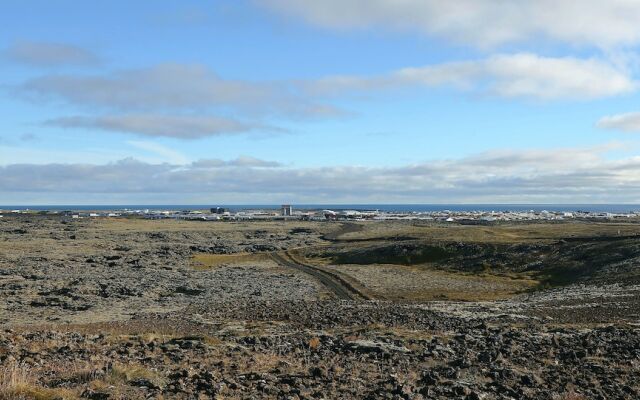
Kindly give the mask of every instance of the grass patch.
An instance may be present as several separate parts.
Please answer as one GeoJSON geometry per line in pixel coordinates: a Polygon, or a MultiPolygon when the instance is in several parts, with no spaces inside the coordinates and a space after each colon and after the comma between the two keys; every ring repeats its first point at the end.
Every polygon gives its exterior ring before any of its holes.
{"type": "Polygon", "coordinates": [[[358,281],[376,296],[390,300],[411,301],[430,301],[439,300],[462,301],[484,301],[506,299],[516,294],[525,292],[538,285],[539,281],[525,273],[500,274],[485,272],[480,274],[476,273],[453,272],[441,270],[429,265],[416,265],[408,266],[388,264],[374,264],[366,265],[348,264],[334,267],[343,274],[358,281]]]}
{"type": "Polygon", "coordinates": [[[33,400],[57,400],[74,399],[78,398],[78,394],[70,389],[52,388],[45,388],[38,384],[37,375],[32,369],[25,365],[21,364],[12,364],[0,368],[0,400],[14,400],[18,399],[33,400]]]}
{"type": "Polygon", "coordinates": [[[269,260],[269,256],[267,254],[259,253],[246,253],[224,254],[213,254],[201,253],[193,256],[192,261],[192,265],[194,269],[202,271],[209,270],[230,265],[239,264],[250,262],[263,262],[269,260]]]}
{"type": "Polygon", "coordinates": [[[633,221],[625,222],[589,222],[575,221],[553,222],[529,222],[501,224],[490,226],[469,226],[429,222],[405,221],[384,221],[384,223],[370,222],[360,224],[363,228],[357,231],[351,232],[340,237],[345,240],[388,240],[393,237],[410,237],[420,240],[432,240],[444,242],[489,243],[497,243],[508,244],[553,241],[568,238],[585,238],[603,236],[609,236],[632,235],[640,233],[640,225],[633,221]]]}

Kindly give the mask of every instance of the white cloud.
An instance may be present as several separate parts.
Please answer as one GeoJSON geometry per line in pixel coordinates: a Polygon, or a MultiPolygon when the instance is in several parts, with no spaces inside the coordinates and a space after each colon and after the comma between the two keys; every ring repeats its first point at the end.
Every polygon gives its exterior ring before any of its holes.
{"type": "MultiPolygon", "coordinates": [[[[434,160],[419,164],[396,167],[335,166],[318,168],[296,168],[250,158],[239,158],[235,160],[205,160],[184,164],[173,163],[151,164],[129,159],[104,165],[88,164],[14,164],[0,167],[0,201],[27,193],[37,196],[47,193],[59,199],[62,193],[68,193],[70,203],[85,198],[95,198],[97,193],[104,193],[104,202],[109,202],[110,195],[135,201],[140,198],[178,203],[185,198],[215,198],[217,202],[229,199],[260,203],[286,201],[301,202],[410,202],[419,203],[442,202],[491,202],[640,202],[640,156],[611,161],[605,156],[612,146],[603,146],[596,148],[514,151],[494,151],[454,160],[434,160]]],[[[163,150],[145,144],[140,146],[159,152],[163,150]]]]}
{"type": "Polygon", "coordinates": [[[45,124],[66,128],[84,128],[146,136],[194,139],[216,135],[262,131],[281,132],[286,130],[265,122],[274,119],[324,118],[341,116],[347,113],[330,104],[338,96],[398,89],[446,87],[492,96],[546,100],[566,99],[575,100],[593,99],[626,94],[637,90],[638,85],[625,67],[596,58],[544,57],[529,53],[495,55],[483,59],[404,68],[379,76],[337,76],[314,80],[250,81],[223,79],[203,65],[165,64],[143,69],[118,71],[101,75],[55,74],[29,80],[14,88],[18,94],[36,100],[60,100],[96,114],[85,116],[65,116],[48,120],[45,124]]]}
{"type": "Polygon", "coordinates": [[[315,103],[311,99],[301,96],[289,82],[258,82],[239,80],[224,79],[203,65],[179,64],[163,64],[152,67],[133,70],[123,70],[104,75],[48,75],[29,80],[16,88],[17,92],[35,100],[52,99],[65,101],[76,106],[105,108],[112,110],[151,110],[155,111],[178,110],[213,110],[223,114],[240,113],[259,115],[272,114],[307,117],[333,115],[338,112],[332,106],[315,103]]]}
{"type": "Polygon", "coordinates": [[[68,126],[90,126],[110,130],[131,131],[142,134],[164,136],[181,136],[214,134],[224,130],[241,131],[261,124],[256,122],[242,123],[227,115],[240,115],[254,121],[262,115],[271,114],[292,118],[305,117],[334,117],[344,113],[322,99],[326,96],[364,90],[419,86],[427,87],[444,86],[486,92],[505,97],[525,97],[545,99],[570,98],[575,99],[607,97],[632,92],[639,87],[626,69],[598,58],[544,57],[529,53],[495,55],[484,59],[404,68],[379,76],[336,76],[315,80],[266,81],[258,82],[222,79],[204,66],[168,64],[143,69],[120,71],[105,75],[88,76],[78,75],[49,75],[29,80],[16,88],[18,92],[32,99],[60,99],[80,107],[95,107],[121,111],[142,110],[147,113],[92,118],[68,117],[53,122],[68,126]],[[167,132],[169,126],[176,128],[177,133],[167,132]],[[182,116],[185,111],[191,111],[190,117],[182,116]],[[196,116],[214,113],[214,117],[196,116]],[[167,130],[158,129],[166,124],[167,130]]]}
{"type": "Polygon", "coordinates": [[[68,128],[82,128],[97,129],[107,131],[133,133],[145,136],[166,137],[185,139],[194,139],[223,134],[246,132],[256,129],[275,129],[264,126],[247,124],[227,118],[183,115],[126,114],[122,115],[91,117],[78,116],[57,118],[52,120],[46,121],[46,125],[68,128]]]}
{"type": "Polygon", "coordinates": [[[638,85],[625,70],[616,67],[600,59],[582,59],[570,57],[554,58],[527,53],[518,53],[492,56],[483,60],[455,62],[419,67],[400,69],[387,75],[370,77],[345,76],[331,77],[307,84],[307,89],[319,95],[334,95],[346,92],[420,86],[430,87],[439,86],[448,86],[463,90],[477,91],[508,98],[515,97],[531,98],[547,100],[556,99],[591,99],[626,94],[636,90],[638,85]]]}
{"type": "Polygon", "coordinates": [[[108,131],[132,133],[147,136],[160,136],[187,139],[195,139],[207,136],[255,131],[284,132],[282,128],[263,122],[273,118],[310,119],[342,116],[344,112],[301,91],[293,81],[256,81],[223,79],[203,65],[163,64],[152,67],[96,75],[74,74],[51,74],[28,80],[12,89],[17,95],[36,102],[61,101],[99,115],[79,116],[67,116],[48,120],[45,124],[67,128],[90,128],[108,131]]]}
{"type": "Polygon", "coordinates": [[[576,45],[598,46],[604,48],[635,45],[640,43],[640,8],[636,0],[513,0],[507,1],[485,0],[459,0],[453,1],[427,0],[262,0],[256,2],[282,14],[302,19],[316,25],[332,29],[351,29],[378,28],[400,31],[417,31],[430,36],[442,37],[454,42],[485,48],[510,43],[531,41],[541,38],[576,45]]]}
{"type": "Polygon", "coordinates": [[[609,129],[618,130],[629,132],[640,132],[640,112],[630,112],[621,114],[606,116],[600,119],[597,123],[597,127],[605,129],[609,129]]]}
{"type": "Polygon", "coordinates": [[[90,51],[73,45],[60,43],[21,41],[13,44],[5,51],[5,55],[13,61],[26,64],[42,67],[50,67],[72,65],[94,65],[100,62],[99,57],[90,51]]]}

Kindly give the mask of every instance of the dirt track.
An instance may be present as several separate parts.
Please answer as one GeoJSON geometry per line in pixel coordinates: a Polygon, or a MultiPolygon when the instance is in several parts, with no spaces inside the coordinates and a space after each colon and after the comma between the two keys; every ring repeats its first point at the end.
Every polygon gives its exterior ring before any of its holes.
{"type": "Polygon", "coordinates": [[[283,253],[274,252],[270,255],[278,264],[304,272],[312,276],[318,280],[338,298],[344,300],[367,300],[371,298],[355,288],[343,279],[335,274],[307,264],[303,264],[297,261],[293,260],[287,252],[283,253]]]}

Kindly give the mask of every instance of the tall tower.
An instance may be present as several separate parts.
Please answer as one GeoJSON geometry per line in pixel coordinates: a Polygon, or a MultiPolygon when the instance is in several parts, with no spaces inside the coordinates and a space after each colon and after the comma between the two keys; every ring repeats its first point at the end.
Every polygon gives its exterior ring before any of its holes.
{"type": "Polygon", "coordinates": [[[292,214],[292,206],[290,205],[282,205],[281,208],[281,215],[284,216],[291,216],[292,214]]]}

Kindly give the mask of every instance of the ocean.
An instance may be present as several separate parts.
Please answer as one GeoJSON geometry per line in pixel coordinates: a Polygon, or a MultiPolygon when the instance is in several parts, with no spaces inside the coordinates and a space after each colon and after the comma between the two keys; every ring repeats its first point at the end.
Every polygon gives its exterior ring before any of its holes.
{"type": "MultiPolygon", "coordinates": [[[[575,211],[598,212],[625,213],[636,211],[640,212],[640,205],[636,204],[292,204],[294,209],[315,209],[348,210],[378,210],[388,212],[432,212],[448,210],[453,211],[540,211],[545,210],[549,211],[570,212],[575,211]]],[[[75,211],[130,210],[141,210],[145,209],[158,210],[201,210],[216,207],[223,207],[235,211],[250,209],[280,209],[280,205],[269,204],[265,205],[252,204],[242,205],[229,205],[212,203],[207,205],[27,205],[0,205],[0,210],[47,210],[56,211],[71,210],[75,211]]]]}

